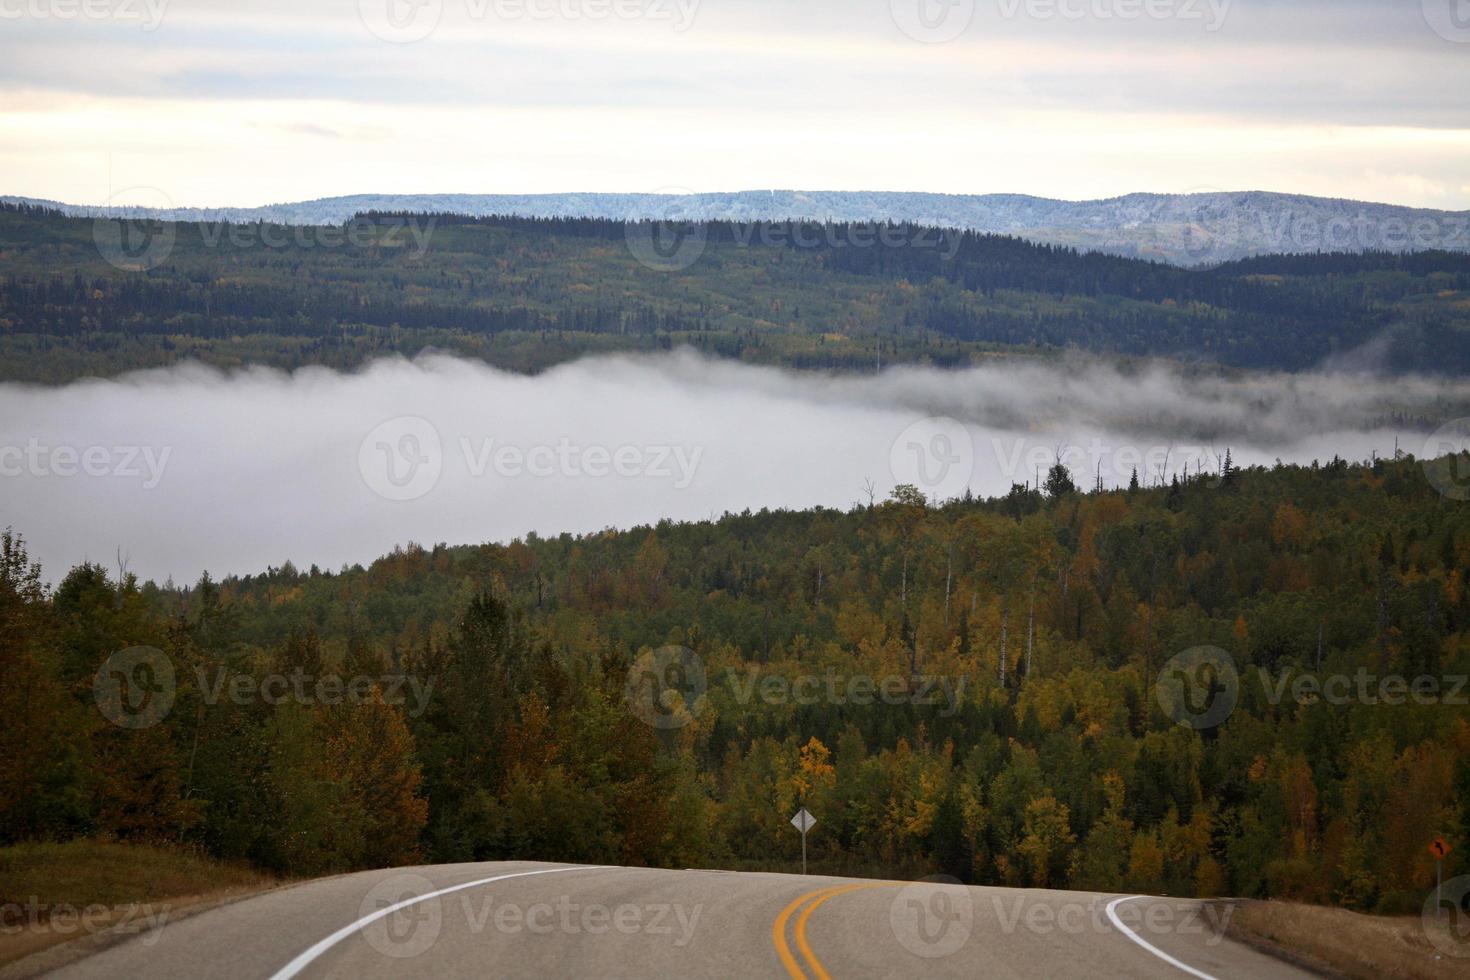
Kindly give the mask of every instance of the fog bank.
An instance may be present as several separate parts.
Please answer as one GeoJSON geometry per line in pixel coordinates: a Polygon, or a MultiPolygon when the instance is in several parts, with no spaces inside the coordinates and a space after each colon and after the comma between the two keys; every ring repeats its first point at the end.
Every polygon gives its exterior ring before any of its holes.
{"type": "Polygon", "coordinates": [[[958,373],[905,367],[866,377],[797,373],[677,354],[657,358],[593,357],[529,378],[446,356],[382,360],[358,372],[250,370],[227,374],[193,365],[53,388],[0,384],[0,521],[23,533],[51,583],[85,558],[113,566],[120,550],[132,571],[154,580],[252,572],[290,560],[300,567],[368,562],[402,543],[472,543],[712,516],[748,508],[846,506],[909,482],[934,496],[1003,494],[1012,483],[1033,482],[1059,450],[1081,486],[1125,484],[1134,468],[1148,484],[1186,468],[1213,470],[1228,446],[1238,464],[1389,455],[1396,448],[1422,455],[1431,430],[1470,411],[1470,382],[1315,374],[1194,377],[1167,367],[1131,374],[1094,362],[1003,361],[958,373]]]}

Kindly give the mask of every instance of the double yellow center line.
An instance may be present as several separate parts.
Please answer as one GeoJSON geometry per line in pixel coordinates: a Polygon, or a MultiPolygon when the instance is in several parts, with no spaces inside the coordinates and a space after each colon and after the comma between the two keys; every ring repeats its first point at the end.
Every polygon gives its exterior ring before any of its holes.
{"type": "Polygon", "coordinates": [[[806,927],[814,911],[830,899],[849,892],[882,887],[893,887],[891,882],[873,882],[829,887],[810,891],[798,897],[783,909],[773,924],[772,937],[778,956],[792,980],[808,980],[787,940],[786,933],[792,918],[796,916],[793,934],[796,945],[809,967],[812,980],[831,980],[830,975],[811,949],[806,934],[806,927]]]}

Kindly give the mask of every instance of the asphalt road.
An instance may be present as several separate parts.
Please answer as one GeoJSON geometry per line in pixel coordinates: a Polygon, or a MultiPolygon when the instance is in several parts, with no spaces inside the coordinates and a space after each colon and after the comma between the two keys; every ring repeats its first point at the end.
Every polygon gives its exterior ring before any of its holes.
{"type": "Polygon", "coordinates": [[[1282,978],[1308,975],[1219,935],[1205,905],[1189,900],[769,874],[584,867],[514,862],[436,866],[344,875],[280,889],[173,922],[65,967],[54,975],[69,978],[161,977],[284,980],[288,978],[629,977],[929,977],[1046,978],[1282,978]]]}

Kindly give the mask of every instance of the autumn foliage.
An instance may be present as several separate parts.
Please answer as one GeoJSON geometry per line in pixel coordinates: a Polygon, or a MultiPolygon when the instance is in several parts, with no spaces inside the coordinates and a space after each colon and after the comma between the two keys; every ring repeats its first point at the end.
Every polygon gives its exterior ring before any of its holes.
{"type": "Polygon", "coordinates": [[[1412,459],[1231,471],[1229,478],[1088,494],[1058,475],[1048,494],[1018,486],[1004,499],[936,504],[910,492],[847,510],[745,513],[711,521],[465,548],[403,548],[367,569],[295,570],[165,589],[83,565],[49,591],[12,535],[0,553],[0,840],[96,835],[196,843],[216,855],[295,873],[408,862],[524,858],[671,866],[796,867],[801,840],[786,821],[803,805],[819,820],[808,841],[815,870],[900,876],[948,873],[968,882],[1209,895],[1277,896],[1391,911],[1419,908],[1434,875],[1426,844],[1437,834],[1457,843],[1445,876],[1470,870],[1470,691],[1455,681],[1470,672],[1470,506],[1441,498],[1412,459]],[[133,732],[108,723],[92,704],[92,676],[113,651],[138,644],[165,650],[179,673],[177,699],[160,724],[133,732]],[[1235,707],[1221,723],[1196,728],[1167,715],[1156,685],[1174,655],[1207,645],[1236,667],[1235,707]],[[211,701],[194,677],[300,671],[377,677],[362,703],[337,705],[211,701]],[[690,650],[702,671],[700,698],[670,692],[662,729],[628,708],[624,681],[642,653],[671,645],[690,650]],[[1395,679],[1435,681],[1434,698],[1393,697],[1395,679]],[[420,703],[394,702],[392,687],[409,678],[431,693],[420,703]]]}

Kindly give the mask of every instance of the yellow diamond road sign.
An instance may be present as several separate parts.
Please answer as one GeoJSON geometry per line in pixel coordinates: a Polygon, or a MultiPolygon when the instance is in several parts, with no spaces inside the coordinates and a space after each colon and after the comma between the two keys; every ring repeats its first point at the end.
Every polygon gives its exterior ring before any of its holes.
{"type": "Polygon", "coordinates": [[[803,807],[790,821],[798,830],[804,834],[815,824],[816,819],[803,807]]]}

